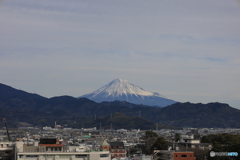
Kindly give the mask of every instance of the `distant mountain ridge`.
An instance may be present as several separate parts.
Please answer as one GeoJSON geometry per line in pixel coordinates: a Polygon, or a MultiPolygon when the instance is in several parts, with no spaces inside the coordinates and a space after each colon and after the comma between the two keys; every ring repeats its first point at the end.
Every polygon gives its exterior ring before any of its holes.
{"type": "Polygon", "coordinates": [[[46,98],[37,94],[25,92],[26,91],[18,90],[17,89],[10,87],[12,86],[8,86],[4,84],[1,84],[0,82],[0,101],[1,99],[10,98],[16,96],[25,96],[34,98],[39,99],[46,99],[46,98]]]}
{"type": "Polygon", "coordinates": [[[85,97],[92,100],[96,102],[111,101],[117,101],[115,100],[122,101],[126,101],[130,103],[147,105],[150,106],[155,106],[164,107],[178,102],[175,101],[167,98],[163,96],[158,93],[155,93],[147,91],[135,85],[130,83],[126,80],[117,78],[119,79],[114,80],[100,88],[96,90],[91,93],[80,96],[81,97],[85,97]]]}
{"type": "MultiPolygon", "coordinates": [[[[0,84],[0,117],[7,118],[7,120],[9,127],[17,127],[26,124],[30,124],[34,126],[53,126],[55,120],[59,124],[74,128],[89,127],[96,127],[101,121],[102,125],[102,128],[109,128],[111,122],[114,129],[127,127],[126,129],[136,128],[145,129],[154,129],[156,123],[165,128],[170,126],[181,127],[224,128],[240,128],[240,110],[229,106],[228,104],[220,103],[211,103],[205,104],[199,103],[195,104],[187,102],[188,103],[176,103],[166,107],[160,108],[142,105],[133,104],[125,101],[104,102],[98,103],[86,98],[76,98],[69,96],[62,96],[50,98],[46,98],[36,94],[28,93],[24,91],[18,90],[6,85],[0,84]],[[113,114],[113,122],[110,118],[106,118],[113,114]],[[120,114],[114,114],[115,113],[122,113],[120,114]]],[[[3,127],[3,123],[0,123],[0,127],[3,127]]]]}

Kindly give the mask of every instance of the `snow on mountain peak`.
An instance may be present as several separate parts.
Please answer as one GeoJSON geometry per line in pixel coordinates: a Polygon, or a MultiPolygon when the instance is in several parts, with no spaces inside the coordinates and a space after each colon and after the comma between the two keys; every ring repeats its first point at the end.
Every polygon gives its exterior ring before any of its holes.
{"type": "MultiPolygon", "coordinates": [[[[152,96],[157,94],[150,92],[146,91],[143,89],[137,86],[130,83],[126,80],[118,78],[114,80],[100,88],[101,89],[96,90],[92,93],[94,97],[100,93],[105,92],[106,94],[106,96],[112,95],[115,96],[119,96],[123,95],[132,94],[142,96],[152,96]]],[[[160,97],[164,97],[159,94],[158,95],[160,97]]]]}
{"type": "Polygon", "coordinates": [[[80,97],[85,97],[89,99],[93,100],[97,102],[110,101],[120,100],[121,101],[125,101],[136,104],[140,104],[156,106],[161,106],[163,107],[171,104],[176,103],[176,101],[169,99],[168,99],[164,97],[158,93],[155,93],[147,91],[135,85],[130,83],[126,80],[118,78],[91,93],[84,95],[80,97]]]}

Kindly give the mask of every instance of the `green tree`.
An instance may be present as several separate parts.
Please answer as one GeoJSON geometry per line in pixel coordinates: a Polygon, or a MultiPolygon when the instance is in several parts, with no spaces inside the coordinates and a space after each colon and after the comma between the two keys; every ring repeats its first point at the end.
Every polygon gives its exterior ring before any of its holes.
{"type": "Polygon", "coordinates": [[[143,138],[147,139],[152,138],[157,138],[158,137],[157,133],[156,133],[152,131],[145,131],[145,137],[143,138]]]}
{"type": "Polygon", "coordinates": [[[176,142],[180,141],[181,137],[182,136],[178,133],[176,133],[175,136],[175,142],[176,142]]]}
{"type": "Polygon", "coordinates": [[[157,133],[156,133],[152,131],[146,131],[145,134],[144,138],[145,142],[146,155],[147,154],[151,154],[153,144],[155,143],[158,137],[157,133]]]}
{"type": "Polygon", "coordinates": [[[166,150],[167,149],[169,144],[165,139],[164,137],[158,137],[154,144],[153,145],[151,149],[152,150],[166,150]]]}
{"type": "MultiPolygon", "coordinates": [[[[211,151],[218,152],[238,152],[238,156],[236,157],[229,157],[227,158],[236,159],[240,159],[240,135],[235,135],[227,133],[223,134],[217,134],[209,135],[202,137],[201,142],[204,143],[212,143],[213,145],[213,149],[212,147],[211,151]]],[[[225,158],[227,157],[210,157],[209,154],[207,156],[209,160],[220,160],[225,158]]]]}

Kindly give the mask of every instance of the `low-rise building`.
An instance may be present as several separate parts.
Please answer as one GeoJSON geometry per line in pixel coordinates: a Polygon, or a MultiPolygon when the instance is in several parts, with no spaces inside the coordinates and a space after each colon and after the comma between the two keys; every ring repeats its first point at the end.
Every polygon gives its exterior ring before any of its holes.
{"type": "Polygon", "coordinates": [[[0,141],[0,159],[5,160],[13,160],[14,158],[14,150],[15,144],[12,142],[6,142],[0,141]]]}
{"type": "Polygon", "coordinates": [[[196,157],[194,157],[194,152],[188,151],[183,151],[167,150],[154,150],[154,153],[152,157],[152,160],[183,160],[184,157],[184,160],[196,160],[196,157]]]}
{"type": "Polygon", "coordinates": [[[50,139],[41,139],[39,144],[35,142],[33,146],[24,145],[24,143],[20,141],[16,142],[16,160],[30,160],[28,159],[35,160],[109,160],[111,159],[110,155],[111,156],[109,151],[102,151],[86,150],[79,147],[81,146],[76,146],[76,149],[73,148],[73,146],[64,148],[62,144],[58,144],[57,140],[52,138],[50,139]],[[57,143],[53,144],[51,144],[55,141],[57,143]],[[48,143],[50,144],[45,144],[48,143]]]}
{"type": "Polygon", "coordinates": [[[111,158],[115,158],[119,157],[121,158],[126,157],[126,150],[123,142],[109,142],[110,148],[111,158]]]}
{"type": "Polygon", "coordinates": [[[187,148],[185,149],[192,148],[198,148],[203,149],[205,148],[210,149],[212,148],[212,144],[210,143],[201,143],[200,140],[192,139],[184,139],[179,142],[180,143],[176,143],[174,144],[187,148]]]}

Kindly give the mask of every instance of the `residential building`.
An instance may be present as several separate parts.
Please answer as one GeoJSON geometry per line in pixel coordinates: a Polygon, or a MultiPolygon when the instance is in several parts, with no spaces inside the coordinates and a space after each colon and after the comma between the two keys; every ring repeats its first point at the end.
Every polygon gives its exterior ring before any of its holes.
{"type": "Polygon", "coordinates": [[[200,140],[192,139],[185,139],[181,140],[179,143],[175,143],[175,144],[186,148],[186,149],[191,148],[199,148],[203,149],[205,148],[210,149],[212,148],[212,144],[210,143],[201,143],[200,140]]]}
{"type": "Polygon", "coordinates": [[[0,141],[0,159],[3,160],[13,160],[14,158],[14,148],[15,146],[13,142],[6,142],[0,141]]]}
{"type": "Polygon", "coordinates": [[[38,143],[34,143],[34,145],[24,145],[24,143],[20,141],[16,142],[16,155],[15,160],[27,160],[31,159],[32,160],[65,160],[109,160],[111,159],[110,155],[111,156],[109,151],[96,151],[82,148],[81,146],[76,146],[75,150],[74,147],[70,146],[66,148],[64,148],[62,144],[59,144],[59,143],[56,139],[52,138],[48,139],[41,139],[39,145],[38,143]],[[54,144],[52,143],[57,142],[54,144]]]}
{"type": "Polygon", "coordinates": [[[152,157],[152,160],[183,160],[184,157],[184,160],[196,160],[196,157],[194,157],[194,152],[188,151],[183,151],[167,150],[154,150],[154,153],[152,157]]]}
{"type": "Polygon", "coordinates": [[[110,151],[111,150],[110,147],[109,142],[108,144],[107,140],[104,140],[100,147],[101,151],[102,150],[110,151]]]}
{"type": "Polygon", "coordinates": [[[110,148],[111,158],[124,157],[126,157],[126,150],[123,142],[109,142],[110,148]]]}

